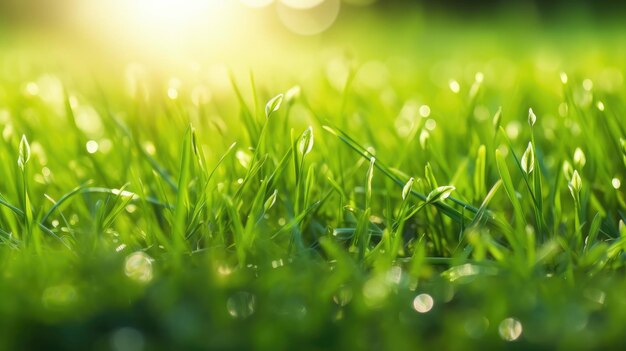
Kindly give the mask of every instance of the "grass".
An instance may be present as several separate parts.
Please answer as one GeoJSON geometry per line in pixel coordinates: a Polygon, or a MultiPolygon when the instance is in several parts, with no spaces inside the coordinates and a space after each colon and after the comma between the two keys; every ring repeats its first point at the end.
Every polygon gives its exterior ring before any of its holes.
{"type": "Polygon", "coordinates": [[[455,57],[442,75],[419,70],[407,81],[401,66],[386,62],[347,63],[342,56],[312,67],[317,74],[301,77],[278,71],[275,81],[234,70],[216,80],[193,78],[179,82],[135,70],[122,79],[86,79],[66,71],[50,71],[36,66],[0,77],[0,272],[0,332],[2,349],[293,349],[295,344],[304,349],[600,349],[623,345],[626,225],[624,192],[626,151],[624,67],[610,64],[621,55],[608,49],[585,66],[547,68],[544,59],[470,62],[455,57]]]}

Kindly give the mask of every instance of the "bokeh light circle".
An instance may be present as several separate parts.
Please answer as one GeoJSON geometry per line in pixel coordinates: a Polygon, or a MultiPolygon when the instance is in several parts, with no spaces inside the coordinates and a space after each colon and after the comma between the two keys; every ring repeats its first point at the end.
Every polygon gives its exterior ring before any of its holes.
{"type": "Polygon", "coordinates": [[[280,2],[289,7],[296,9],[301,9],[301,10],[313,8],[320,5],[321,3],[325,1],[326,0],[280,0],[280,2]]]}
{"type": "Polygon", "coordinates": [[[270,5],[275,1],[273,0],[240,0],[241,3],[249,7],[254,8],[262,8],[266,7],[270,5]]]}
{"type": "MultiPolygon", "coordinates": [[[[330,28],[337,18],[340,11],[340,0],[323,0],[313,7],[304,7],[301,5],[297,8],[285,4],[284,1],[277,3],[277,8],[278,16],[283,25],[295,34],[304,35],[316,35],[330,28]]],[[[294,2],[295,0],[289,1],[294,2]]]]}

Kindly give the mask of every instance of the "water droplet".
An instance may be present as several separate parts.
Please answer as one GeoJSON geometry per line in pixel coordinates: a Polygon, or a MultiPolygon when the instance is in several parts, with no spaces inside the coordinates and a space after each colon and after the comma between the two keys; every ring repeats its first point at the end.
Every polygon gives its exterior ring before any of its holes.
{"type": "Polygon", "coordinates": [[[499,325],[498,331],[501,338],[506,341],[514,341],[518,339],[521,335],[523,330],[522,325],[519,321],[513,318],[505,318],[499,325]]]}
{"type": "Polygon", "coordinates": [[[252,160],[252,156],[248,153],[242,150],[238,150],[235,154],[235,156],[241,165],[246,169],[248,169],[252,160]]]}
{"type": "Polygon", "coordinates": [[[431,108],[427,105],[421,105],[419,108],[419,113],[421,117],[426,118],[430,116],[431,112],[431,108]]]}
{"type": "Polygon", "coordinates": [[[126,275],[130,278],[138,282],[142,283],[146,283],[152,280],[153,274],[152,258],[145,253],[141,251],[137,251],[129,255],[126,259],[124,269],[126,275]]]}
{"type": "Polygon", "coordinates": [[[434,301],[432,297],[428,294],[424,293],[416,296],[413,301],[413,307],[417,312],[422,313],[426,313],[430,311],[433,307],[434,305],[434,301]]]}
{"type": "Polygon", "coordinates": [[[99,145],[98,144],[95,140],[89,140],[86,144],[86,148],[88,153],[93,154],[97,152],[98,150],[99,145]]]}
{"type": "Polygon", "coordinates": [[[24,88],[24,92],[28,95],[35,96],[39,94],[39,86],[34,82],[28,82],[25,86],[24,88]]]}
{"type": "Polygon", "coordinates": [[[577,147],[575,150],[573,157],[574,165],[575,165],[577,169],[581,169],[585,166],[586,162],[586,157],[584,153],[581,148],[577,147]]]}
{"type": "Polygon", "coordinates": [[[178,98],[179,94],[177,89],[175,88],[170,87],[169,89],[168,87],[167,94],[168,98],[172,99],[170,100],[175,100],[178,98]]]}
{"type": "Polygon", "coordinates": [[[449,87],[452,92],[455,93],[455,94],[460,92],[460,84],[455,80],[450,80],[449,83],[449,87]]]}
{"type": "Polygon", "coordinates": [[[484,79],[484,74],[481,72],[477,72],[475,75],[475,81],[478,83],[482,83],[484,79]]]}
{"type": "Polygon", "coordinates": [[[614,189],[619,189],[621,185],[621,183],[620,179],[616,178],[613,178],[611,182],[612,185],[614,189]]]}
{"type": "Polygon", "coordinates": [[[227,301],[227,308],[228,312],[232,317],[237,318],[243,319],[247,318],[253,314],[255,310],[256,306],[256,299],[254,295],[250,293],[246,292],[237,292],[230,297],[227,301]]]}

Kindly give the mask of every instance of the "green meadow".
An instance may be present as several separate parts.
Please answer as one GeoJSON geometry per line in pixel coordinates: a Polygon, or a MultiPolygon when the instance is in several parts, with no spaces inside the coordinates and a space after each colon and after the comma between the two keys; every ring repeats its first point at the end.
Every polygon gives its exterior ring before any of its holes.
{"type": "Polygon", "coordinates": [[[369,14],[344,18],[328,31],[312,39],[286,35],[243,56],[192,60],[166,68],[140,62],[145,57],[125,52],[112,58],[91,43],[64,43],[62,35],[48,38],[4,28],[0,39],[0,350],[322,350],[613,349],[625,344],[626,182],[626,32],[617,25],[596,25],[583,19],[563,19],[556,25],[504,16],[491,26],[411,13],[369,14]]]}

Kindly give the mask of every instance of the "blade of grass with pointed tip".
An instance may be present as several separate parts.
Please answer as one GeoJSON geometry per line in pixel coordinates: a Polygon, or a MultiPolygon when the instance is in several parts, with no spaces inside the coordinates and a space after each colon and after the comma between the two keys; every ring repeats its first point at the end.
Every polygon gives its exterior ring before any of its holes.
{"type": "MultiPolygon", "coordinates": [[[[351,148],[363,157],[369,159],[372,155],[366,150],[340,130],[332,128],[328,126],[323,126],[323,129],[338,137],[342,141],[351,148]]],[[[461,212],[444,203],[437,202],[432,204],[456,222],[461,223],[461,212]]],[[[394,181],[398,186],[403,187],[406,183],[395,177],[392,173],[382,162],[379,161],[375,163],[375,167],[388,177],[394,181]]],[[[460,206],[464,207],[472,213],[478,212],[476,208],[450,196],[450,200],[460,206]]],[[[412,189],[411,193],[423,201],[426,201],[426,196],[412,189]]],[[[472,218],[468,218],[470,221],[472,218]]]]}
{"type": "Polygon", "coordinates": [[[497,168],[504,186],[506,192],[513,207],[516,220],[516,224],[518,228],[523,228],[525,224],[525,219],[522,207],[520,203],[507,166],[503,156],[498,149],[495,154],[497,168]]]}
{"type": "Polygon", "coordinates": [[[186,219],[190,203],[190,197],[188,188],[191,175],[191,159],[193,151],[192,139],[193,127],[189,126],[183,139],[180,162],[178,184],[178,189],[174,211],[173,236],[173,240],[175,247],[179,250],[183,250],[185,246],[184,242],[186,227],[186,219]]]}

